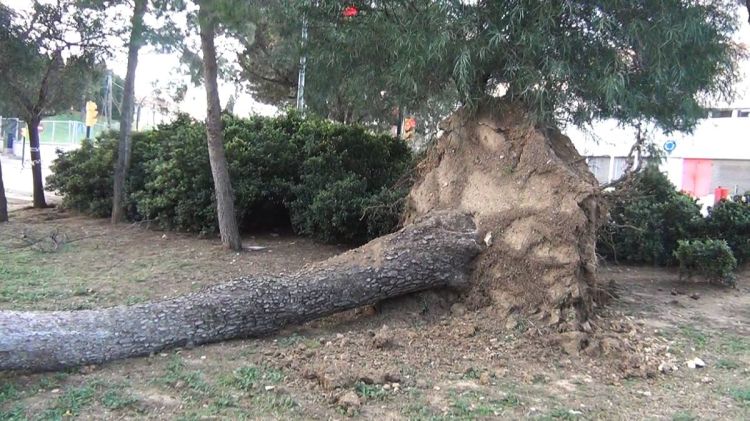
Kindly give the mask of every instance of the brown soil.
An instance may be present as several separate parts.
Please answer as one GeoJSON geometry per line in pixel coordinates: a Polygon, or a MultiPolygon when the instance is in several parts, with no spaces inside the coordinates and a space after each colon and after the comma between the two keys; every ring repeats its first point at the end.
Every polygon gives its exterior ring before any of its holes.
{"type": "MultiPolygon", "coordinates": [[[[698,283],[680,283],[673,271],[632,267],[604,267],[599,274],[601,284],[613,283],[611,304],[591,318],[593,335],[548,334],[536,318],[517,315],[501,322],[492,306],[469,312],[464,305],[426,299],[410,299],[337,315],[265,338],[234,341],[186,349],[62,373],[34,374],[0,373],[0,419],[342,419],[349,416],[365,419],[735,419],[750,419],[750,311],[750,271],[738,275],[738,289],[729,290],[698,283]],[[704,369],[689,369],[684,362],[698,356],[707,363],[704,369]],[[675,364],[679,370],[665,374],[657,369],[661,363],[675,364]]],[[[236,276],[291,271],[341,252],[341,248],[318,245],[308,240],[291,237],[261,236],[245,239],[245,244],[268,246],[266,250],[239,254],[226,252],[215,239],[152,231],[137,225],[112,226],[107,223],[53,210],[13,210],[10,224],[0,226],[0,309],[67,309],[110,305],[182,293],[236,276]],[[14,248],[52,235],[67,240],[56,249],[45,240],[28,247],[14,248]]]]}
{"type": "MultiPolygon", "coordinates": [[[[468,304],[485,303],[489,299],[502,318],[511,313],[536,314],[537,320],[549,325],[576,319],[567,310],[576,309],[578,323],[584,323],[590,315],[595,279],[595,232],[599,218],[597,182],[568,138],[556,130],[535,128],[519,109],[500,101],[481,105],[475,114],[465,110],[459,111],[443,123],[444,133],[421,168],[421,176],[410,194],[407,221],[436,209],[458,209],[474,215],[481,235],[490,246],[477,261],[473,272],[474,288],[469,297],[468,304]]],[[[580,329],[575,324],[569,328],[580,329]]]]}

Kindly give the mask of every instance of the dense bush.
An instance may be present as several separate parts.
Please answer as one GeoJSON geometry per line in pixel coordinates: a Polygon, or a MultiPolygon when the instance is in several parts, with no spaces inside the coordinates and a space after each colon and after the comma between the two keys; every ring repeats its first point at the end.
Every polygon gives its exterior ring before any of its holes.
{"type": "Polygon", "coordinates": [[[131,193],[139,214],[144,219],[152,220],[163,228],[197,232],[214,232],[217,227],[213,185],[205,137],[205,126],[182,114],[174,122],[160,126],[156,131],[148,132],[148,141],[144,148],[148,151],[143,160],[136,165],[141,167],[144,177],[144,183],[142,188],[131,193]]]}
{"type": "MultiPolygon", "coordinates": [[[[98,217],[103,217],[111,215],[113,180],[113,174],[119,136],[117,132],[111,131],[103,133],[95,140],[82,140],[80,148],[66,152],[58,150],[57,157],[52,163],[50,168],[52,173],[46,180],[46,189],[57,192],[63,196],[62,206],[98,217]]],[[[140,162],[143,158],[143,147],[146,137],[145,133],[133,133],[134,144],[133,157],[133,162],[140,162]]],[[[143,174],[136,165],[126,186],[126,191],[133,191],[139,189],[143,182],[143,174]]],[[[135,203],[131,200],[126,204],[130,218],[136,217],[135,203]]]]}
{"type": "Polygon", "coordinates": [[[712,208],[706,221],[707,236],[713,238],[717,238],[725,240],[733,252],[735,257],[740,264],[747,262],[750,258],[750,207],[746,204],[735,202],[722,201],[712,208]]]}
{"type": "Polygon", "coordinates": [[[677,249],[674,251],[674,255],[679,263],[681,274],[686,273],[691,275],[695,273],[729,286],[734,285],[734,277],[733,272],[737,266],[737,262],[727,242],[722,240],[705,239],[707,240],[679,240],[677,249]]]}
{"type": "Polygon", "coordinates": [[[677,192],[674,186],[656,166],[649,166],[642,172],[636,175],[632,185],[625,192],[619,191],[610,194],[610,217],[606,224],[600,228],[597,247],[598,252],[608,258],[618,261],[664,265],[675,264],[674,252],[678,240],[691,239],[701,235],[704,230],[705,223],[697,203],[687,195],[677,192]]]}
{"type": "Polygon", "coordinates": [[[300,128],[298,135],[303,143],[304,158],[301,169],[301,181],[294,189],[293,200],[289,203],[293,224],[301,233],[313,235],[324,241],[340,240],[355,243],[389,232],[395,226],[400,210],[400,200],[407,192],[402,189],[390,190],[410,165],[410,151],[404,142],[396,141],[389,136],[369,136],[362,127],[340,125],[324,121],[313,121],[300,128]]]}
{"type": "MultiPolygon", "coordinates": [[[[223,115],[226,153],[234,192],[238,221],[242,229],[293,224],[295,231],[327,241],[358,243],[394,230],[400,216],[402,200],[408,189],[407,184],[397,188],[396,184],[411,164],[411,154],[404,142],[387,136],[372,135],[360,127],[342,125],[315,119],[304,119],[293,113],[277,118],[256,117],[244,119],[223,115]]],[[[159,126],[157,130],[137,134],[134,140],[134,154],[127,187],[130,219],[152,219],[164,228],[198,232],[216,232],[217,226],[212,179],[205,138],[205,126],[184,115],[171,123],[159,126]]],[[[94,142],[86,141],[80,149],[60,154],[53,165],[54,175],[48,179],[48,188],[63,194],[65,206],[97,216],[107,216],[111,211],[112,176],[117,142],[116,136],[106,135],[94,142]]]]}

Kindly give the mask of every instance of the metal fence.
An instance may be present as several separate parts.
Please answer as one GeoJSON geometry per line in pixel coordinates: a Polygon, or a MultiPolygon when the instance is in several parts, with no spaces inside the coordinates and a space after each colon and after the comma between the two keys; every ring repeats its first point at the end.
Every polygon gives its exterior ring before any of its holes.
{"type": "MultiPolygon", "coordinates": [[[[77,145],[80,141],[86,137],[86,128],[83,122],[71,120],[42,120],[39,128],[40,144],[68,146],[77,145]]],[[[0,117],[0,134],[2,137],[3,148],[12,150],[16,149],[13,144],[25,141],[28,143],[28,132],[25,130],[27,126],[25,122],[17,118],[6,118],[0,117]]],[[[119,130],[119,122],[113,122],[111,128],[101,122],[91,128],[90,137],[93,138],[105,131],[110,130],[119,130]]]]}

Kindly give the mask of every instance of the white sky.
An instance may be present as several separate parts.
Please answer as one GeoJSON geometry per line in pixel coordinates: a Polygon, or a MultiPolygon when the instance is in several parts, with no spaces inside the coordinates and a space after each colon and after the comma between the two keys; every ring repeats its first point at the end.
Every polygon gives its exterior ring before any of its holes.
{"type": "MultiPolygon", "coordinates": [[[[140,51],[135,84],[135,94],[137,99],[153,97],[155,87],[166,87],[170,80],[177,78],[175,82],[187,84],[188,90],[184,100],[178,105],[179,109],[174,111],[186,112],[199,119],[205,118],[206,112],[206,95],[203,86],[195,86],[190,82],[189,77],[178,75],[177,70],[180,64],[180,57],[176,54],[164,54],[160,53],[150,46],[145,46],[140,51]]],[[[254,114],[270,115],[276,112],[275,107],[255,101],[252,96],[240,89],[233,83],[220,82],[219,88],[222,106],[224,106],[231,95],[235,95],[236,101],[234,110],[236,114],[243,116],[254,114]]],[[[114,56],[107,61],[107,65],[119,76],[124,79],[127,67],[127,51],[124,46],[114,51],[114,56]]],[[[0,0],[4,4],[18,10],[29,10],[32,4],[32,0],[0,0]]],[[[226,47],[227,43],[217,38],[217,44],[218,54],[222,53],[222,46],[226,47]]],[[[131,12],[127,8],[123,10],[116,10],[112,13],[122,12],[127,13],[131,12]]],[[[227,58],[231,58],[234,53],[226,50],[227,58]]],[[[129,21],[130,15],[120,17],[129,21]]],[[[157,116],[157,121],[162,120],[157,116]]]]}

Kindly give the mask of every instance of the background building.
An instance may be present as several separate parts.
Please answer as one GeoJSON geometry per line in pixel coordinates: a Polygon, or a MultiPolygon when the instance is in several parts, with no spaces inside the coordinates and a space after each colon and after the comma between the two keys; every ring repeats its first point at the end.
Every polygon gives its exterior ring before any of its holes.
{"type": "MultiPolygon", "coordinates": [[[[730,195],[744,194],[750,190],[750,106],[729,108],[717,108],[710,111],[705,119],[701,120],[692,134],[682,133],[665,134],[658,131],[651,131],[647,137],[666,153],[666,159],[661,168],[677,188],[697,198],[705,205],[713,205],[715,188],[728,187],[730,195]]],[[[636,138],[636,130],[617,126],[615,121],[605,121],[596,124],[586,131],[570,127],[566,131],[582,155],[586,156],[589,167],[600,182],[605,183],[617,178],[623,173],[628,153],[636,138]]]]}

